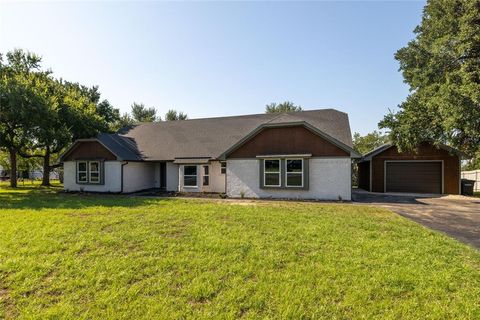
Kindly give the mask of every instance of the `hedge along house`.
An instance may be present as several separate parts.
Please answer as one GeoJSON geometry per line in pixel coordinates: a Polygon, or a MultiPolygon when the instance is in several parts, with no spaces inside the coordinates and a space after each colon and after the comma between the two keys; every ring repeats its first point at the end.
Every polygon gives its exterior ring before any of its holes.
{"type": "Polygon", "coordinates": [[[447,146],[443,145],[436,147],[430,143],[422,143],[412,152],[399,152],[396,146],[389,144],[377,148],[366,154],[358,164],[359,187],[365,190],[373,192],[412,193],[441,194],[460,194],[461,153],[447,146]]]}
{"type": "Polygon", "coordinates": [[[361,157],[353,150],[348,115],[332,109],[317,110],[277,114],[263,114],[228,117],[145,123],[122,129],[117,134],[101,134],[95,138],[78,140],[61,156],[64,167],[64,188],[68,191],[79,191],[128,193],[153,188],[158,188],[165,191],[226,193],[230,197],[351,200],[351,159],[361,157]]]}

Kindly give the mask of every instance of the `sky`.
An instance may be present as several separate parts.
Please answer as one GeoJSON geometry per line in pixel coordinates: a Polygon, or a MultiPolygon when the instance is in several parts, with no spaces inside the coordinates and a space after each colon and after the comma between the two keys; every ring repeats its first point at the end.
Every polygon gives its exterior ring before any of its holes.
{"type": "Polygon", "coordinates": [[[55,76],[89,86],[98,85],[103,99],[107,99],[123,112],[129,111],[132,103],[136,102],[155,107],[162,116],[169,108],[184,111],[192,118],[263,113],[266,104],[273,102],[291,101],[307,110],[327,108],[334,108],[349,114],[352,131],[364,134],[377,129],[377,124],[389,110],[395,110],[408,94],[408,88],[404,82],[393,54],[414,37],[413,30],[420,22],[424,1],[314,2],[165,2],[153,1],[133,2],[95,1],[81,2],[16,2],[2,1],[0,5],[0,52],[4,53],[15,48],[23,48],[41,55],[43,67],[53,70],[55,76]]]}

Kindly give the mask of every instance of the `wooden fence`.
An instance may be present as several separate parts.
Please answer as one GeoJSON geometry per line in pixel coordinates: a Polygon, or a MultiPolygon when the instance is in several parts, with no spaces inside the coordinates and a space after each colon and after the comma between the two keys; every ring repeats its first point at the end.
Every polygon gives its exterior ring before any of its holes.
{"type": "Polygon", "coordinates": [[[463,179],[467,179],[476,181],[474,185],[474,190],[475,192],[480,191],[480,170],[476,170],[472,171],[462,171],[461,174],[461,178],[463,179]]]}

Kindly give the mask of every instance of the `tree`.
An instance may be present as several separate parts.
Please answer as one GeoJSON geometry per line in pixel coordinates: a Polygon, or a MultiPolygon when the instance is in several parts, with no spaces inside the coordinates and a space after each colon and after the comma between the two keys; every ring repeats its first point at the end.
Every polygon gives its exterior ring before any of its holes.
{"type": "Polygon", "coordinates": [[[428,141],[446,144],[472,155],[480,151],[480,22],[480,5],[478,1],[467,1],[455,0],[449,1],[429,0],[425,6],[421,24],[414,31],[417,37],[405,47],[397,51],[395,58],[399,61],[404,80],[410,87],[410,94],[404,102],[400,104],[397,112],[390,111],[378,125],[382,128],[389,128],[392,141],[401,149],[412,150],[421,142],[428,141]]]}
{"type": "Polygon", "coordinates": [[[131,112],[133,119],[137,122],[150,122],[161,121],[161,118],[156,116],[156,110],[154,107],[148,108],[142,103],[133,103],[131,107],[131,112]]]}
{"type": "Polygon", "coordinates": [[[115,124],[116,130],[120,130],[121,128],[133,126],[135,124],[135,120],[131,117],[129,113],[126,112],[122,115],[121,115],[116,125],[115,124]]]}
{"type": "Polygon", "coordinates": [[[169,109],[165,116],[165,120],[168,121],[187,120],[188,117],[186,113],[180,112],[175,111],[177,110],[169,109]]]}
{"type": "Polygon", "coordinates": [[[32,132],[44,106],[44,102],[39,94],[37,84],[41,58],[35,54],[18,49],[6,53],[6,62],[0,54],[0,147],[5,149],[9,152],[10,170],[10,187],[17,187],[17,156],[19,149],[32,139],[32,132]]]}
{"type": "MultiPolygon", "coordinates": [[[[355,150],[361,154],[365,154],[372,150],[381,146],[389,142],[388,135],[384,134],[380,131],[374,130],[374,131],[363,136],[358,132],[354,133],[353,138],[353,146],[355,150]]],[[[358,186],[358,167],[354,164],[352,174],[353,184],[358,186]]]]}
{"type": "Polygon", "coordinates": [[[480,170],[480,151],[478,151],[472,158],[466,161],[462,167],[462,170],[466,171],[475,170],[480,170]]]}
{"type": "Polygon", "coordinates": [[[102,132],[115,132],[118,128],[119,123],[121,118],[119,109],[113,107],[107,99],[97,103],[96,107],[97,113],[103,120],[101,123],[105,126],[99,130],[102,132]]]}
{"type": "Polygon", "coordinates": [[[266,105],[265,113],[275,113],[290,112],[294,112],[303,111],[303,107],[295,105],[294,103],[289,101],[288,101],[283,102],[278,104],[276,103],[271,103],[266,105]]]}
{"type": "Polygon", "coordinates": [[[353,140],[353,146],[355,150],[361,154],[365,154],[372,150],[381,146],[389,142],[388,136],[379,131],[375,130],[373,132],[369,133],[362,137],[358,132],[354,133],[353,140]]]}

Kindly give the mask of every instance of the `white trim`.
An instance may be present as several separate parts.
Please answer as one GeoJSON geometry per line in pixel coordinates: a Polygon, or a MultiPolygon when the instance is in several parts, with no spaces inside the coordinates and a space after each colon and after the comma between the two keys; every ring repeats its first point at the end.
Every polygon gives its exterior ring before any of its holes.
{"type": "Polygon", "coordinates": [[[256,158],[308,158],[312,156],[312,154],[283,154],[279,155],[257,155],[256,158]]]}
{"type": "Polygon", "coordinates": [[[183,188],[198,188],[198,166],[196,165],[182,165],[183,177],[183,188]],[[196,169],[196,174],[194,175],[185,175],[185,167],[195,167],[196,169]],[[185,177],[195,177],[196,181],[196,185],[185,185],[185,177]]]}
{"type": "Polygon", "coordinates": [[[263,175],[264,173],[263,182],[263,186],[266,187],[281,187],[281,159],[269,159],[264,161],[263,162],[263,175]],[[268,172],[268,174],[278,174],[279,182],[279,184],[277,185],[267,185],[266,182],[266,175],[267,173],[265,169],[265,165],[266,161],[271,161],[274,160],[278,161],[278,172],[268,172]]]}
{"type": "Polygon", "coordinates": [[[304,159],[302,158],[288,158],[290,159],[285,159],[285,187],[288,188],[303,188],[304,186],[304,159]],[[302,164],[302,169],[300,173],[296,172],[290,172],[290,174],[296,175],[301,174],[301,185],[299,186],[289,186],[288,183],[288,177],[287,162],[293,160],[300,160],[302,164]]]}
{"type": "Polygon", "coordinates": [[[441,162],[441,194],[444,194],[444,161],[442,160],[384,160],[384,193],[386,193],[386,174],[387,162],[441,162]]]}

